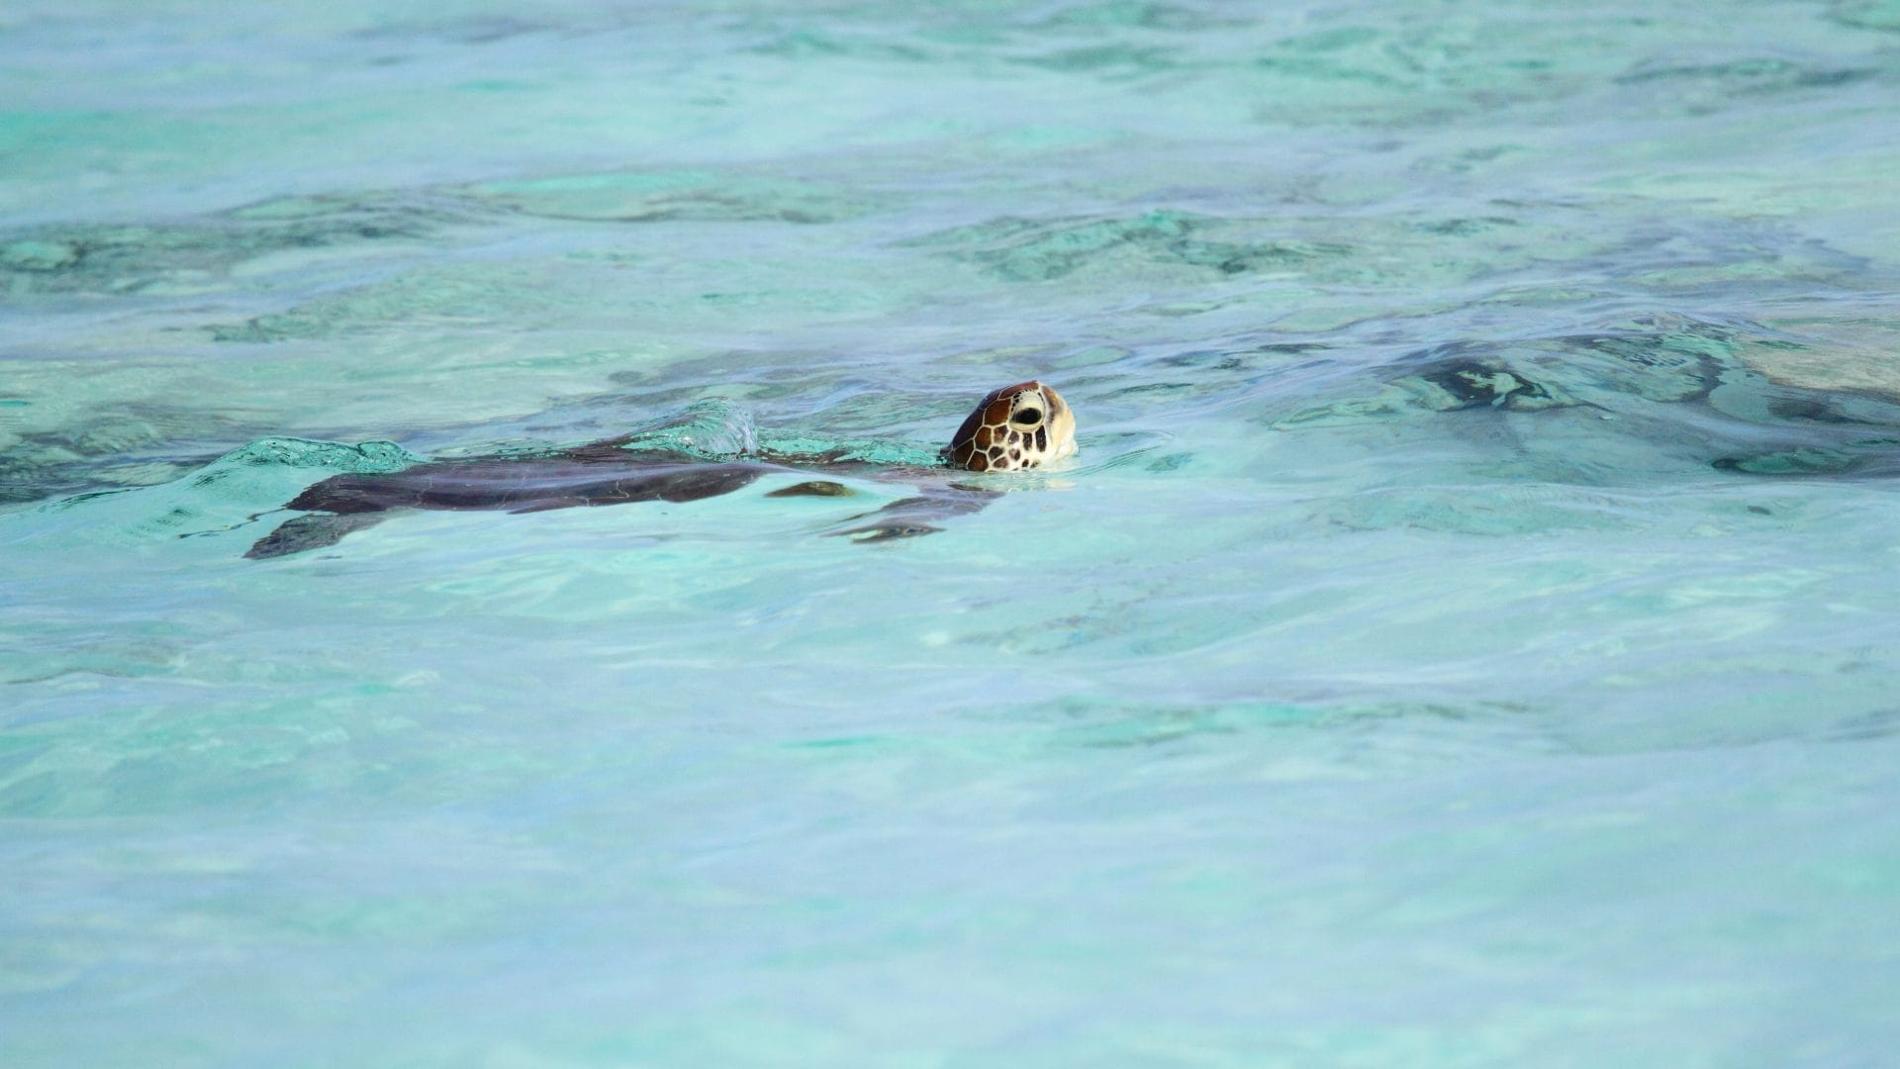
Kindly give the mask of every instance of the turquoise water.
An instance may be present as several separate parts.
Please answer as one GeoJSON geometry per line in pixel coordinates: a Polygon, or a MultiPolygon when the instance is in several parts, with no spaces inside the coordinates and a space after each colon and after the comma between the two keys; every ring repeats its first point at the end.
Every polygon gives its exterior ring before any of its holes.
{"type": "Polygon", "coordinates": [[[1657,4],[1063,2],[528,4],[12,0],[0,14],[0,1056],[5,1066],[1214,1065],[1874,1066],[1889,1060],[1900,1026],[1900,7],[1892,2],[1657,4]],[[1036,375],[1077,409],[1081,456],[929,537],[867,547],[819,533],[904,488],[856,479],[857,500],[766,498],[775,481],[691,505],[401,516],[318,554],[244,561],[270,510],[325,475],[656,429],[716,455],[779,442],[928,455],[985,390],[1036,375]]]}

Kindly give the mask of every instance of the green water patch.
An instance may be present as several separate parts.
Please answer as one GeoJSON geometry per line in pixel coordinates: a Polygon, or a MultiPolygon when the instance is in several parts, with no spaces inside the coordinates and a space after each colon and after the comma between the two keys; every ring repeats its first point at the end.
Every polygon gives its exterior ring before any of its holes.
{"type": "MultiPolygon", "coordinates": [[[[1588,333],[1493,342],[1463,341],[1410,352],[1366,372],[1329,374],[1324,392],[1346,395],[1264,417],[1277,430],[1297,434],[1347,427],[1382,428],[1428,449],[1462,456],[1461,467],[1498,477],[1544,479],[1605,485],[1718,471],[1732,474],[1788,476],[1880,475],[1900,469],[1900,404],[1869,393],[1800,387],[1766,379],[1743,356],[1800,347],[1760,325],[1712,322],[1658,314],[1588,333]],[[1480,414],[1513,419],[1506,423],[1469,423],[1480,414]]],[[[1234,388],[1266,395],[1301,367],[1274,376],[1240,363],[1234,388]]],[[[1531,516],[1537,510],[1507,503],[1499,514],[1531,516]]],[[[1223,365],[1208,360],[1203,365],[1219,373],[1223,365]]]]}
{"type": "Polygon", "coordinates": [[[580,309],[587,303],[580,297],[545,286],[527,285],[521,270],[480,265],[459,265],[423,270],[317,297],[284,311],[254,317],[243,322],[209,327],[211,340],[230,343],[267,343],[306,339],[324,339],[388,329],[408,330],[425,321],[439,329],[547,323],[569,309],[580,309]]]}
{"type": "Polygon", "coordinates": [[[942,50],[907,41],[894,41],[801,28],[788,30],[774,35],[771,40],[749,47],[753,54],[791,60],[804,60],[841,58],[888,62],[933,63],[943,59],[942,50]]]}
{"type": "Polygon", "coordinates": [[[1779,337],[1763,339],[1739,347],[1739,359],[1776,382],[1823,391],[1859,392],[1900,400],[1900,319],[1874,310],[1842,310],[1847,313],[1821,317],[1810,314],[1791,314],[1769,318],[1767,322],[1778,329],[1779,337]]]}
{"type": "MultiPolygon", "coordinates": [[[[1071,291],[1130,283],[1156,293],[1153,315],[1186,317],[1244,304],[1297,330],[1322,332],[1397,306],[1423,310],[1442,306],[1424,303],[1460,285],[1483,284],[1491,293],[1465,297],[1523,304],[1530,296],[1510,283],[1519,274],[1545,288],[1553,261],[1571,265],[1570,285],[1623,285],[1638,273],[1706,269],[1713,263],[1755,265],[1764,287],[1838,278],[1854,259],[1775,226],[1694,217],[1660,218],[1623,196],[1550,200],[1488,196],[1449,212],[1398,200],[1371,209],[1295,203],[1271,213],[1252,205],[1233,215],[1166,207],[1125,215],[1049,217],[1003,216],[916,236],[899,245],[968,264],[1005,283],[1061,283],[1071,291]]],[[[1703,284],[1685,276],[1670,283],[1677,289],[1703,284]]]]}
{"type": "MultiPolygon", "coordinates": [[[[714,331],[775,330],[833,319],[848,320],[883,314],[894,304],[931,294],[931,279],[891,270],[888,263],[861,255],[843,256],[826,272],[811,271],[812,244],[797,239],[728,235],[693,244],[654,232],[572,235],[574,244],[558,250],[512,248],[509,255],[446,258],[408,269],[352,275],[343,286],[308,287],[279,310],[207,327],[218,342],[272,343],[364,335],[414,340],[418,325],[428,326],[432,341],[458,335],[464,348],[519,350],[516,339],[553,337],[590,349],[670,338],[690,342],[714,331]]],[[[846,238],[830,236],[814,239],[822,249],[851,244],[846,238]]]]}
{"type": "Polygon", "coordinates": [[[1190,6],[1141,0],[1105,0],[1101,2],[1066,5],[1041,21],[1040,26],[1077,30],[1134,28],[1182,33],[1246,26],[1249,21],[1229,13],[1190,6]]]}
{"type": "MultiPolygon", "coordinates": [[[[1278,429],[1434,419],[1450,414],[1481,411],[1527,415],[1567,409],[1590,409],[1610,413],[1645,404],[1674,404],[1705,399],[1730,372],[1741,374],[1733,350],[1746,339],[1764,332],[1671,314],[1656,314],[1609,322],[1591,332],[1492,340],[1468,339],[1394,351],[1391,341],[1357,345],[1330,332],[1311,336],[1249,332],[1227,343],[1174,351],[1159,347],[1122,357],[1121,364],[1142,366],[1141,376],[1087,398],[1158,415],[1240,408],[1278,429]]],[[[1407,323],[1375,320],[1397,338],[1410,334],[1407,323]]]]}
{"type": "Polygon", "coordinates": [[[1007,217],[937,233],[908,243],[973,263],[1008,281],[1049,281],[1118,261],[1193,268],[1217,275],[1304,270],[1321,261],[1347,256],[1351,250],[1344,246],[1291,240],[1265,241],[1222,240],[1221,234],[1238,229],[1238,225],[1202,215],[1173,211],[1153,211],[1129,218],[1040,220],[1007,217]]]}
{"type": "Polygon", "coordinates": [[[857,218],[888,204],[888,197],[846,187],[740,172],[668,171],[588,174],[402,190],[279,197],[214,214],[170,222],[119,225],[55,224],[0,233],[0,293],[17,298],[54,294],[186,294],[214,292],[231,284],[235,270],[254,261],[295,263],[316,255],[368,251],[442,241],[458,228],[490,227],[513,216],[595,223],[668,222],[744,222],[829,223],[857,218]]]}
{"type": "Polygon", "coordinates": [[[426,195],[390,194],[280,198],[193,220],[143,225],[54,225],[0,235],[0,287],[13,298],[50,294],[178,294],[217,291],[230,285],[230,273],[239,265],[275,254],[321,252],[428,240],[471,218],[467,209],[426,195]]]}
{"type": "Polygon", "coordinates": [[[732,172],[681,170],[650,172],[600,173],[482,183],[462,188],[464,195],[500,210],[536,217],[592,222],[648,223],[659,222],[778,222],[813,225],[853,219],[878,209],[885,198],[852,189],[788,178],[732,172]]]}
{"type": "Polygon", "coordinates": [[[1585,42],[1563,39],[1566,29],[1559,20],[1513,19],[1508,31],[1499,26],[1480,27],[1467,16],[1404,12],[1375,23],[1336,25],[1292,34],[1271,42],[1252,63],[1251,93],[1260,119],[1293,124],[1352,122],[1384,126],[1405,126],[1444,120],[1452,116],[1558,99],[1590,83],[1609,63],[1585,42]]]}
{"type": "MultiPolygon", "coordinates": [[[[472,334],[529,329],[556,330],[603,322],[621,311],[648,307],[645,301],[608,305],[590,295],[588,285],[563,286],[551,284],[549,276],[567,275],[578,280],[589,272],[583,262],[569,264],[443,265],[400,274],[385,279],[312,297],[284,310],[205,327],[210,340],[221,343],[260,344],[321,340],[383,334],[409,338],[421,323],[436,330],[472,334]]],[[[600,275],[613,272],[608,264],[600,275]]]]}
{"type": "MultiPolygon", "coordinates": [[[[1713,465],[1716,469],[1750,475],[1796,477],[1839,475],[1851,473],[1861,466],[1865,458],[1848,451],[1813,448],[1795,448],[1758,453],[1746,456],[1716,458],[1713,465]]],[[[1900,445],[1900,438],[1887,438],[1877,442],[1892,448],[1900,445]]]]}
{"type": "Polygon", "coordinates": [[[1133,44],[1100,44],[1066,48],[1017,60],[1020,64],[1058,72],[1091,74],[1111,80],[1136,79],[1180,69],[1189,63],[1175,50],[1157,46],[1133,44]]]}
{"type": "Polygon", "coordinates": [[[1758,57],[1697,64],[1654,60],[1642,62],[1615,79],[1617,84],[1635,86],[1657,83],[1678,89],[1691,85],[1722,95],[1741,93],[1776,93],[1791,90],[1832,88],[1873,77],[1877,71],[1869,68],[1817,66],[1774,57],[1758,57]]]}
{"type": "Polygon", "coordinates": [[[496,44],[526,35],[573,28],[558,22],[525,19],[499,14],[470,14],[465,16],[415,20],[395,19],[354,31],[349,36],[365,41],[438,42],[461,45],[481,45],[496,44]]]}
{"type": "Polygon", "coordinates": [[[1311,513],[1312,520],[1341,531],[1364,532],[1403,531],[1500,540],[1579,533],[1631,532],[1640,528],[1640,519],[1629,514],[1625,504],[1614,497],[1584,493],[1572,486],[1527,485],[1509,481],[1509,473],[1493,470],[1474,473],[1496,479],[1425,488],[1386,487],[1319,504],[1311,513]]]}
{"type": "Polygon", "coordinates": [[[1406,414],[1447,413],[1478,409],[1525,413],[1591,405],[1608,413],[1628,409],[1633,403],[1674,404],[1704,399],[1723,381],[1724,371],[1733,367],[1738,328],[1674,316],[1654,316],[1598,332],[1506,341],[1459,341],[1409,353],[1388,364],[1387,380],[1374,394],[1310,407],[1276,421],[1282,427],[1393,418],[1406,414]]]}
{"type": "MultiPolygon", "coordinates": [[[[1391,129],[1409,129],[1469,121],[1475,116],[1548,111],[1552,107],[1646,115],[1702,115],[1746,109],[1770,98],[1814,96],[1885,77],[1892,65],[1878,56],[1846,52],[1839,39],[1802,20],[1784,19],[1785,38],[1780,47],[1738,54],[1733,48],[1684,47],[1710,30],[1698,10],[1644,17],[1598,17],[1525,9],[1502,18],[1493,13],[1434,11],[1400,5],[1379,19],[1303,28],[1265,43],[1250,61],[1251,88],[1260,119],[1286,125],[1349,124],[1391,129]]],[[[1829,17],[1836,23],[1863,29],[1891,29],[1891,0],[1834,4],[1829,17]]]]}
{"type": "Polygon", "coordinates": [[[1840,24],[1858,29],[1900,33],[1900,0],[1838,0],[1828,8],[1828,17],[1840,24]]]}
{"type": "Polygon", "coordinates": [[[1249,697],[1182,703],[1139,702],[1098,694],[1012,707],[993,717],[994,723],[1018,726],[1021,750],[1158,748],[1180,754],[1219,752],[1224,746],[1255,746],[1263,736],[1276,742],[1260,749],[1274,755],[1261,773],[1282,782],[1343,774],[1340,768],[1315,759],[1320,752],[1352,749],[1379,762],[1449,762],[1487,752],[1537,753],[1564,745],[1543,735],[1550,725],[1530,705],[1504,700],[1437,701],[1426,699],[1380,702],[1330,696],[1272,699],[1249,697]],[[1409,728],[1404,744],[1396,744],[1388,737],[1397,723],[1409,728]]]}

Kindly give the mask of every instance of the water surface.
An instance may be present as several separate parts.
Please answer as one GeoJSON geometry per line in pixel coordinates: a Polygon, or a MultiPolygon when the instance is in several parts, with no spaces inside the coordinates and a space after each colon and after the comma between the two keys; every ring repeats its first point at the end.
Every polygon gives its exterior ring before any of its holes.
{"type": "Polygon", "coordinates": [[[654,3],[203,3],[15,0],[0,15],[0,845],[0,1061],[8,1065],[1880,1065],[1900,1038],[1900,620],[1900,8],[1888,0],[1530,8],[1506,3],[654,3]],[[861,479],[854,500],[766,498],[775,481],[692,505],[401,516],[318,554],[244,561],[270,510],[325,475],[650,430],[715,455],[786,443],[927,456],[985,390],[1036,375],[1063,389],[1081,419],[1081,457],[929,537],[866,547],[821,532],[905,491],[861,479]]]}

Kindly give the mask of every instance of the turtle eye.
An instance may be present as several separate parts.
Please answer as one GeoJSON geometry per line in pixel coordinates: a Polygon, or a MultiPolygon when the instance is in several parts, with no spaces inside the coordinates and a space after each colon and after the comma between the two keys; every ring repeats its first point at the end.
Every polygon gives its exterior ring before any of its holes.
{"type": "Polygon", "coordinates": [[[1033,426],[1042,420],[1042,410],[1033,407],[1019,410],[1011,417],[1011,421],[1021,426],[1033,426]]]}

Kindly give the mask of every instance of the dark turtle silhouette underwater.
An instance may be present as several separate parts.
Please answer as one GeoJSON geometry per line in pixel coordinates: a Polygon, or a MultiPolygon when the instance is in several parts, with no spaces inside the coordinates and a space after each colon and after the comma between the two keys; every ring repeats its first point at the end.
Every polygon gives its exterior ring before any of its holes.
{"type": "MultiPolygon", "coordinates": [[[[1003,472],[1035,468],[1075,452],[1073,413],[1057,392],[1036,380],[996,389],[984,397],[942,451],[942,467],[890,467],[828,455],[761,453],[730,461],[709,461],[678,452],[633,448],[631,436],[597,442],[543,456],[470,458],[426,462],[394,473],[335,475],[307,488],[284,506],[300,512],[257,541],[245,555],[253,559],[273,558],[333,545],[347,535],[407,509],[506,511],[516,513],[650,501],[685,502],[731,493],[769,474],[789,472],[867,476],[911,483],[919,493],[851,518],[831,533],[871,541],[914,536],[938,531],[931,521],[977,511],[999,492],[945,477],[948,471],[1003,472]]],[[[852,492],[839,482],[819,479],[782,487],[767,496],[846,496],[852,492]]]]}

